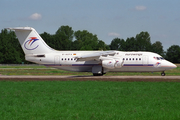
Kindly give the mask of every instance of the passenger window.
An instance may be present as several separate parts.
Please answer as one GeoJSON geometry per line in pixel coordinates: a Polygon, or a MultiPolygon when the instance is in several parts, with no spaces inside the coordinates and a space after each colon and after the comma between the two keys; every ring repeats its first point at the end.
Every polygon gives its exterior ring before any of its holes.
{"type": "Polygon", "coordinates": [[[138,58],[135,59],[138,60],[138,58]]]}
{"type": "Polygon", "coordinates": [[[122,59],[125,60],[125,58],[122,59]]]}
{"type": "Polygon", "coordinates": [[[125,59],[128,60],[128,58],[125,59]]]}
{"type": "Polygon", "coordinates": [[[66,61],[66,58],[65,59],[66,61]]]}
{"type": "Polygon", "coordinates": [[[138,59],[141,60],[141,58],[138,59]]]}
{"type": "Polygon", "coordinates": [[[134,61],[134,58],[133,59],[134,61]]]}
{"type": "Polygon", "coordinates": [[[62,60],[63,62],[63,57],[62,60]]]}
{"type": "Polygon", "coordinates": [[[131,60],[131,58],[128,59],[131,60]]]}

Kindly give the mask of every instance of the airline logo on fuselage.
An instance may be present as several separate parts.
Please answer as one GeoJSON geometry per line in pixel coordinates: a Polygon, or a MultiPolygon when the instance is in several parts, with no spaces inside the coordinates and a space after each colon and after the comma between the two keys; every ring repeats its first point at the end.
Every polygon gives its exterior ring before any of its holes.
{"type": "Polygon", "coordinates": [[[38,37],[30,37],[30,39],[25,42],[24,45],[25,49],[29,50],[33,50],[37,48],[39,45],[35,43],[38,43],[36,41],[40,40],[36,38],[38,37]]]}
{"type": "Polygon", "coordinates": [[[160,62],[156,62],[158,63],[154,64],[154,67],[160,67],[161,63],[160,62]]]}

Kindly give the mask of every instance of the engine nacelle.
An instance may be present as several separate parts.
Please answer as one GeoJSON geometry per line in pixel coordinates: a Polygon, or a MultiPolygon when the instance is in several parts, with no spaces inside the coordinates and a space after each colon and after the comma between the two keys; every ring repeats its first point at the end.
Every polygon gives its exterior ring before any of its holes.
{"type": "Polygon", "coordinates": [[[112,69],[117,68],[121,68],[122,66],[122,60],[118,60],[120,59],[116,60],[118,59],[113,59],[109,60],[103,60],[102,62],[102,66],[105,68],[112,69]]]}
{"type": "Polygon", "coordinates": [[[122,62],[124,62],[120,59],[116,59],[115,62],[116,60],[115,67],[116,68],[121,68],[122,66],[122,62]]]}

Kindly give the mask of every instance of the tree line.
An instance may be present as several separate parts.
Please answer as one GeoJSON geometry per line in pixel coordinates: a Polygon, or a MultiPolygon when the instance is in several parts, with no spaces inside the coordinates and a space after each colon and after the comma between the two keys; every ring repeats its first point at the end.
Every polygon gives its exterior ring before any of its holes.
{"type": "MultiPolygon", "coordinates": [[[[166,59],[174,63],[180,63],[180,46],[178,45],[173,45],[168,48],[166,52],[165,50],[164,52],[162,44],[160,41],[156,41],[155,43],[151,43],[150,33],[146,32],[141,32],[134,37],[127,38],[126,40],[119,38],[115,38],[111,41],[110,45],[105,44],[104,40],[99,40],[96,34],[91,33],[86,30],[80,30],[76,31],[72,30],[72,27],[66,26],[61,26],[53,35],[46,32],[45,32],[41,34],[40,35],[51,48],[58,50],[109,50],[130,51],[148,51],[157,53],[164,57],[166,59]]],[[[15,31],[11,31],[4,29],[2,29],[0,35],[0,64],[21,64],[22,62],[27,63],[29,62],[25,61],[24,54],[16,36],[14,32],[15,31]]]]}

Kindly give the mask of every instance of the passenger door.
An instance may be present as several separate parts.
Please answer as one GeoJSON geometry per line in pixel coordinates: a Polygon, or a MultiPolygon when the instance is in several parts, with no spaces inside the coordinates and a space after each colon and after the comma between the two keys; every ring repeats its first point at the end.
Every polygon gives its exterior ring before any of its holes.
{"type": "Polygon", "coordinates": [[[54,60],[54,64],[60,64],[60,56],[55,56],[54,60]]]}
{"type": "Polygon", "coordinates": [[[147,56],[143,56],[142,60],[143,62],[144,67],[145,66],[148,65],[149,61],[149,57],[147,56]]]}

